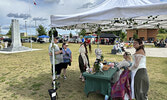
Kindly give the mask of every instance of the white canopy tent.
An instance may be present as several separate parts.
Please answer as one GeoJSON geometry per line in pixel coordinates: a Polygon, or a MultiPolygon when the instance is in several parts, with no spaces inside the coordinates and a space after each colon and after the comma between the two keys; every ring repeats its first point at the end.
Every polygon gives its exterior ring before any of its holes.
{"type": "Polygon", "coordinates": [[[88,25],[89,27],[94,24],[100,24],[104,26],[104,28],[116,29],[127,28],[132,28],[132,26],[135,28],[141,28],[141,26],[153,28],[154,27],[161,23],[166,26],[165,21],[167,21],[167,18],[163,17],[159,18],[160,16],[158,15],[167,15],[167,3],[163,2],[164,3],[154,2],[157,0],[107,0],[97,7],[85,12],[80,13],[71,15],[52,15],[50,16],[51,20],[51,27],[64,27],[69,28],[66,26],[75,26],[75,28],[87,28],[88,25]],[[85,25],[87,26],[81,26],[85,23],[90,23],[85,25]],[[145,17],[140,17],[138,16],[147,16],[145,17]],[[134,23],[137,23],[136,26],[134,23]]]}

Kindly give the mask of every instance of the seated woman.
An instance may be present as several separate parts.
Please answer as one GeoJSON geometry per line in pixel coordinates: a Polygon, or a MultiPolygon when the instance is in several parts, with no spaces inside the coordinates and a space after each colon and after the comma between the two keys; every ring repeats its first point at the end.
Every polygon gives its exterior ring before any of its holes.
{"type": "MultiPolygon", "coordinates": [[[[120,62],[119,63],[117,66],[119,69],[125,68],[124,69],[131,66],[132,62],[131,64],[131,54],[129,52],[125,52],[123,55],[124,60],[120,62]]],[[[119,77],[121,75],[122,71],[121,69],[119,72],[119,77]]]]}
{"type": "Polygon", "coordinates": [[[115,84],[113,85],[111,94],[112,100],[129,100],[129,99],[131,100],[131,93],[130,86],[130,82],[129,78],[130,70],[128,70],[128,66],[129,68],[131,65],[131,59],[130,55],[132,55],[128,52],[125,52],[123,56],[124,58],[124,60],[120,62],[117,66],[119,69],[124,68],[124,71],[121,70],[119,71],[117,77],[118,75],[118,78],[115,84]]]}

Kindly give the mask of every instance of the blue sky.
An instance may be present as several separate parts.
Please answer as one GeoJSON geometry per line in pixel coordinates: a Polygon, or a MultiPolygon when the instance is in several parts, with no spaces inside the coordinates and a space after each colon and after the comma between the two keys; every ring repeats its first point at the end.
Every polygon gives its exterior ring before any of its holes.
{"type": "MultiPolygon", "coordinates": [[[[50,19],[50,15],[57,15],[72,14],[86,11],[100,4],[106,0],[35,0],[37,4],[36,7],[33,3],[33,0],[1,0],[0,5],[0,18],[1,34],[5,34],[8,32],[11,21],[11,19],[18,19],[20,24],[20,32],[25,32],[25,22],[26,20],[26,24],[31,28],[28,28],[28,35],[34,35],[35,33],[35,19],[36,21],[36,26],[40,25],[40,24],[44,26],[49,30],[50,19]]],[[[75,30],[68,31],[66,30],[58,30],[60,34],[67,34],[70,32],[74,33],[77,31],[75,30]]],[[[158,2],[166,2],[167,0],[151,0],[149,1],[158,2]]]]}
{"type": "MultiPolygon", "coordinates": [[[[34,5],[33,2],[33,0],[1,0],[0,5],[0,18],[1,34],[5,34],[8,32],[10,24],[11,24],[11,19],[18,19],[20,24],[20,32],[26,32],[25,26],[25,22],[29,27],[27,30],[29,35],[35,34],[35,25],[37,26],[41,24],[47,28],[48,31],[49,29],[50,19],[50,15],[68,14],[72,14],[85,11],[90,9],[92,7],[96,6],[104,1],[105,0],[35,0],[37,4],[38,5],[34,5]],[[36,25],[35,23],[36,20],[36,25]]],[[[74,33],[78,30],[73,30],[69,31],[65,30],[58,30],[60,34],[66,34],[70,32],[74,33]]]]}

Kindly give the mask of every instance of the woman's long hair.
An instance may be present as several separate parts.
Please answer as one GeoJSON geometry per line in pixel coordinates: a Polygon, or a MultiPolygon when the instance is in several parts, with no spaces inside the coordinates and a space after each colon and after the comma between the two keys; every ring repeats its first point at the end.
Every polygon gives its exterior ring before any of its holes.
{"type": "Polygon", "coordinates": [[[141,39],[136,39],[133,41],[137,41],[139,44],[140,45],[139,48],[136,49],[136,52],[140,50],[141,48],[144,52],[145,54],[144,45],[141,39]]]}
{"type": "Polygon", "coordinates": [[[84,45],[86,51],[86,55],[88,53],[87,49],[86,42],[85,42],[80,45],[84,45]]]}

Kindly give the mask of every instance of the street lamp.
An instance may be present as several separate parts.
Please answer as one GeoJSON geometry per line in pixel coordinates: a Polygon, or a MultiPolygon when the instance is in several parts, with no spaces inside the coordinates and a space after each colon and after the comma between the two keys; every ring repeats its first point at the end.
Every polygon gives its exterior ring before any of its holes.
{"type": "Polygon", "coordinates": [[[26,22],[28,21],[25,21],[25,29],[27,35],[27,27],[26,22]]]}
{"type": "Polygon", "coordinates": [[[0,27],[0,35],[1,33],[1,25],[0,27]]]}
{"type": "Polygon", "coordinates": [[[35,33],[37,36],[37,31],[36,28],[37,30],[36,24],[37,26],[37,22],[36,21],[38,20],[34,20],[35,22],[35,33]]]}

